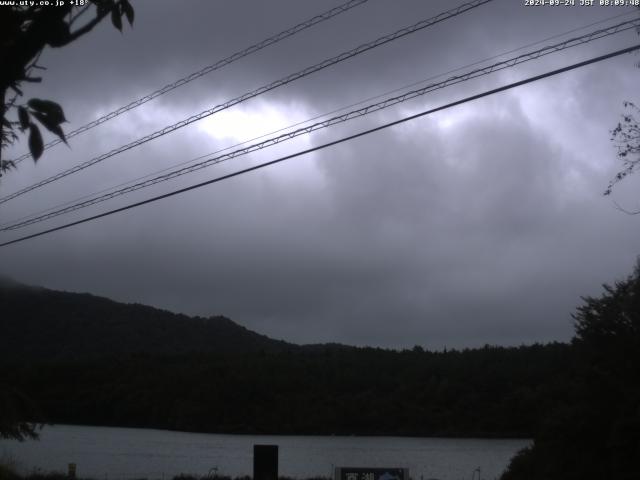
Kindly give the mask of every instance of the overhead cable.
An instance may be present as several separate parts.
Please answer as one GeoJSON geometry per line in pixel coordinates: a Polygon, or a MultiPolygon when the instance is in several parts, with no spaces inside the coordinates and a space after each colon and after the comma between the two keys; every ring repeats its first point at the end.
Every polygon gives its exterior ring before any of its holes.
{"type": "Polygon", "coordinates": [[[385,44],[461,14],[494,0],[474,0],[430,18],[421,21],[411,26],[403,28],[391,34],[386,35],[368,43],[364,44],[276,81],[240,96],[223,104],[218,105],[146,136],[61,172],[4,197],[0,198],[0,204],[4,203],[33,190],[65,177],[83,170],[104,160],[184,127],[209,116],[304,77],[323,69],[385,44]]]}
{"type": "Polygon", "coordinates": [[[425,83],[468,68],[485,63],[545,42],[562,37],[569,34],[622,17],[637,14],[628,11],[623,13],[608,17],[589,24],[547,37],[543,39],[466,64],[412,83],[403,85],[332,110],[314,116],[257,136],[199,156],[146,174],[97,191],[81,196],[34,213],[23,216],[13,220],[0,223],[0,230],[9,224],[28,219],[47,213],[92,197],[154,176],[185,165],[190,164],[217,154],[288,130],[348,109],[425,83]]]}
{"type": "MultiPolygon", "coordinates": [[[[230,64],[240,59],[281,41],[300,32],[343,13],[368,1],[369,0],[350,0],[345,3],[309,19],[292,27],[233,54],[171,83],[94,120],[66,134],[66,140],[87,131],[124,113],[140,106],[152,100],[192,81],[230,64]]],[[[45,144],[44,148],[47,149],[63,142],[58,138],[45,144]]],[[[26,153],[13,160],[14,165],[30,157],[31,153],[26,153]]]]}
{"type": "Polygon", "coordinates": [[[622,49],[584,61],[515,82],[438,107],[394,121],[314,147],[288,155],[203,182],[183,188],[86,218],[18,238],[0,244],[0,248],[6,246],[24,241],[74,226],[85,223],[177,195],[263,168],[294,158],[352,140],[415,119],[504,91],[585,66],[624,54],[632,52],[640,49],[640,44],[622,49]]]}
{"type": "Polygon", "coordinates": [[[440,89],[509,68],[538,58],[634,28],[640,25],[640,20],[630,20],[574,38],[527,53],[481,68],[473,70],[461,75],[451,77],[441,82],[428,85],[343,114],[268,139],[170,172],[76,203],[21,221],[17,221],[0,226],[0,231],[7,231],[21,228],[106,201],[116,197],[172,179],[248,153],[263,149],[306,134],[376,112],[440,89]]]}

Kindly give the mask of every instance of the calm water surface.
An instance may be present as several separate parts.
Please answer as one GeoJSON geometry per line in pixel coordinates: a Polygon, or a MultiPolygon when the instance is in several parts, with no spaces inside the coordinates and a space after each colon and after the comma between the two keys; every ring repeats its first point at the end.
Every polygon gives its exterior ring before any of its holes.
{"type": "Polygon", "coordinates": [[[279,444],[279,475],[301,478],[316,476],[330,477],[335,466],[400,467],[409,468],[411,477],[417,479],[459,480],[472,478],[473,471],[479,467],[482,479],[496,479],[517,451],[530,443],[525,440],[453,439],[388,437],[265,436],[201,434],[142,429],[56,425],[44,427],[40,441],[19,442],[0,440],[0,461],[12,461],[24,473],[36,470],[66,472],[68,463],[77,463],[77,476],[108,480],[141,478],[169,480],[172,476],[183,473],[205,476],[214,468],[222,475],[239,476],[252,475],[252,453],[254,444],[279,444]]]}

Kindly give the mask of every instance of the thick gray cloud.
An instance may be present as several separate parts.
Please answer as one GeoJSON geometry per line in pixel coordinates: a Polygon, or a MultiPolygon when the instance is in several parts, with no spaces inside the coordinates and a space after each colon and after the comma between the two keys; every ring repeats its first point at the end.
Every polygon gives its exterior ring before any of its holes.
{"type": "MultiPolygon", "coordinates": [[[[190,314],[223,314],[256,331],[295,342],[337,342],[397,347],[419,344],[434,348],[565,340],[572,336],[571,316],[582,295],[597,294],[601,284],[628,275],[638,252],[639,217],[625,216],[600,194],[619,166],[608,135],[621,113],[623,99],[637,98],[637,57],[626,56],[477,101],[171,199],[0,250],[1,272],[23,282],[148,304],[190,314]]],[[[214,116],[1,206],[0,219],[4,222],[231,145],[328,111],[623,12],[599,7],[524,7],[521,2],[497,1],[214,116]]],[[[280,1],[268,2],[136,2],[136,27],[120,35],[107,23],[74,46],[44,54],[46,81],[28,93],[61,101],[74,127],[336,4],[280,1]]],[[[372,2],[184,87],[71,141],[71,149],[52,148],[38,164],[23,161],[19,170],[3,179],[0,189],[7,193],[354,46],[452,7],[451,2],[372,2]]],[[[367,118],[253,154],[25,231],[84,216],[287,154],[537,73],[632,44],[639,38],[631,32],[441,91],[367,118]]],[[[638,179],[630,178],[615,195],[623,205],[636,206],[638,179]]]]}

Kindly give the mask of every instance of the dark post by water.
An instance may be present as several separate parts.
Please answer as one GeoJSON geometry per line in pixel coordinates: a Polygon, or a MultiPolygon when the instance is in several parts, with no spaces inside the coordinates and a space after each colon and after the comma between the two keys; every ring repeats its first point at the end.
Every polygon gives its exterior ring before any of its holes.
{"type": "Polygon", "coordinates": [[[253,480],[278,480],[278,445],[254,445],[253,480]]]}

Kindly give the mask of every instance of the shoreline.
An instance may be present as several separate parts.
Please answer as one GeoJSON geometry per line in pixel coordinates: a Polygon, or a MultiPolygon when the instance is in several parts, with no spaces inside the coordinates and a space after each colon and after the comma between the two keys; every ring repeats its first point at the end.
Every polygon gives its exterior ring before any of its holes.
{"type": "Polygon", "coordinates": [[[190,434],[199,435],[205,435],[253,437],[309,437],[332,438],[350,438],[354,437],[363,438],[385,438],[389,439],[396,438],[421,439],[448,440],[526,440],[533,441],[533,435],[524,435],[518,436],[514,435],[478,434],[461,434],[455,433],[451,434],[417,435],[396,433],[390,434],[381,433],[377,434],[367,433],[351,433],[347,434],[343,433],[328,434],[318,433],[263,433],[242,431],[238,432],[217,432],[199,431],[181,430],[158,427],[110,425],[100,424],[58,423],[47,423],[43,424],[39,424],[38,432],[43,431],[47,427],[84,427],[88,428],[125,429],[161,432],[190,434]]]}

